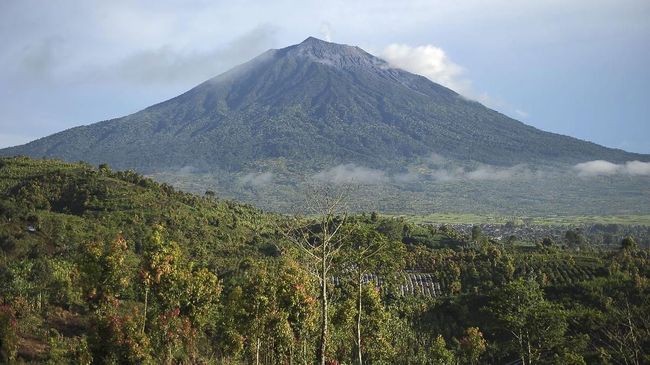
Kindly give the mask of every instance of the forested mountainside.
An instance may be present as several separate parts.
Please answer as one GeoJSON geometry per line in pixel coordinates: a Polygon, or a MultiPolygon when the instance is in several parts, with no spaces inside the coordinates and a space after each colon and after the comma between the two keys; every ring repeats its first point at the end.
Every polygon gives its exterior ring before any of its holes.
{"type": "Polygon", "coordinates": [[[412,224],[374,214],[295,217],[267,214],[253,207],[219,199],[212,193],[201,196],[180,192],[129,171],[114,171],[107,167],[21,157],[0,159],[0,363],[139,363],[271,364],[312,363],[324,358],[329,363],[409,364],[461,364],[506,363],[520,359],[525,363],[581,364],[648,363],[650,353],[649,251],[638,247],[633,237],[626,238],[613,249],[600,247],[583,240],[525,242],[517,239],[497,240],[475,229],[465,235],[446,226],[412,224]],[[313,258],[324,252],[323,237],[331,238],[325,291],[328,301],[324,307],[322,284],[313,258]],[[329,328],[323,338],[323,317],[329,328]]]}

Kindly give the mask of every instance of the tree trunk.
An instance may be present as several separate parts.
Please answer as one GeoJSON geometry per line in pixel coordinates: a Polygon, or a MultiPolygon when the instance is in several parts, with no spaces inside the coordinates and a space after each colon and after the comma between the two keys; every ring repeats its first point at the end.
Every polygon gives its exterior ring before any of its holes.
{"type": "Polygon", "coordinates": [[[358,288],[357,309],[357,316],[356,327],[358,358],[358,364],[361,365],[363,364],[362,360],[361,337],[361,326],[362,304],[362,274],[359,270],[357,281],[358,288]]]}
{"type": "Polygon", "coordinates": [[[532,365],[533,361],[532,360],[532,353],[530,339],[528,336],[528,332],[527,335],[527,347],[528,361],[528,365],[532,365]]]}
{"type": "Polygon", "coordinates": [[[293,365],[294,352],[294,348],[296,340],[295,342],[295,340],[291,342],[289,350],[289,365],[293,365]]]}
{"type": "Polygon", "coordinates": [[[326,365],[326,351],[328,331],[328,309],[327,286],[327,273],[326,258],[322,256],[322,263],[321,294],[321,312],[321,333],[319,353],[319,361],[321,365],[326,365]]]}
{"type": "Polygon", "coordinates": [[[260,350],[261,342],[259,337],[258,336],[256,343],[256,365],[259,365],[260,355],[260,350]]]}
{"type": "Polygon", "coordinates": [[[148,296],[149,288],[147,285],[145,288],[144,308],[143,320],[142,329],[142,334],[144,334],[145,333],[147,317],[148,303],[148,296]]]}

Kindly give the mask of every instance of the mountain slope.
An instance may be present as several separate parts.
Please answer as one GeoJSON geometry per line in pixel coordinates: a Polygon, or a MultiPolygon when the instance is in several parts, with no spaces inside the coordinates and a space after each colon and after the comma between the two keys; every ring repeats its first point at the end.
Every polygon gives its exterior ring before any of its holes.
{"type": "Polygon", "coordinates": [[[471,160],[495,165],[576,163],[587,160],[604,159],[615,162],[631,160],[649,160],[648,156],[633,154],[538,130],[489,109],[423,77],[390,67],[386,62],[354,47],[309,38],[302,43],[279,50],[270,50],[254,59],[206,82],[177,97],[125,117],[70,129],[21,146],[0,150],[0,155],[24,155],[62,158],[71,161],[83,160],[94,163],[106,162],[120,168],[134,168],[146,173],[191,166],[204,170],[240,171],[270,160],[283,159],[292,171],[313,171],[343,163],[355,163],[376,168],[389,169],[398,168],[416,158],[436,153],[455,160],[471,160]]]}

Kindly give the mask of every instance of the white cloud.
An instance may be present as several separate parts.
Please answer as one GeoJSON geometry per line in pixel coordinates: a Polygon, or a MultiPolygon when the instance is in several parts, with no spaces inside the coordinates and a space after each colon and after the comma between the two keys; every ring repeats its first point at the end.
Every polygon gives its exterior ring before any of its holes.
{"type": "Polygon", "coordinates": [[[322,22],[320,28],[320,33],[324,40],[328,42],[332,42],[332,28],[330,23],[328,22],[322,22]]]}
{"type": "Polygon", "coordinates": [[[623,164],[617,164],[603,160],[595,160],[577,164],[573,167],[575,171],[577,171],[578,175],[583,177],[606,176],[619,175],[642,176],[650,176],[650,162],[633,161],[629,161],[623,164]]]}
{"type": "Polygon", "coordinates": [[[449,88],[467,97],[471,97],[471,82],[464,77],[464,69],[449,59],[444,50],[438,47],[431,45],[426,45],[414,47],[403,44],[391,44],[384,49],[380,56],[394,66],[416,74],[422,75],[433,81],[449,88]]]}
{"type": "Polygon", "coordinates": [[[388,181],[388,177],[384,171],[365,167],[351,163],[349,164],[342,164],[326,170],[324,170],[314,175],[314,179],[324,182],[328,182],[336,184],[342,184],[351,183],[372,185],[382,183],[388,181]]]}
{"type": "Polygon", "coordinates": [[[479,167],[475,170],[467,172],[466,177],[471,180],[504,180],[511,179],[521,168],[516,166],[508,168],[498,168],[491,166],[486,165],[479,167]]]}
{"type": "Polygon", "coordinates": [[[273,178],[273,174],[270,172],[265,172],[261,173],[249,173],[245,175],[239,179],[240,183],[247,186],[258,187],[264,186],[272,182],[273,178]]]}
{"type": "MultiPolygon", "coordinates": [[[[355,183],[359,184],[374,185],[388,183],[404,184],[416,182],[421,179],[422,175],[416,172],[411,171],[403,173],[388,174],[384,171],[351,164],[342,164],[315,174],[313,178],[318,181],[339,184],[355,183]]],[[[499,167],[488,165],[480,165],[475,168],[470,169],[463,167],[447,167],[434,169],[429,172],[429,176],[436,182],[469,181],[501,181],[522,178],[527,178],[531,175],[531,171],[524,165],[517,165],[509,167],[499,167]]],[[[441,156],[433,153],[430,159],[440,164],[446,160],[441,156]]]]}
{"type": "Polygon", "coordinates": [[[178,174],[185,175],[190,175],[198,172],[198,169],[190,165],[186,165],[178,170],[178,174]]]}
{"type": "Polygon", "coordinates": [[[493,181],[510,180],[516,178],[527,178],[530,174],[530,170],[523,165],[517,165],[509,167],[499,167],[488,165],[481,165],[471,171],[462,167],[441,169],[432,170],[431,175],[433,179],[439,182],[444,182],[464,180],[485,181],[491,180],[493,181]]]}
{"type": "Polygon", "coordinates": [[[409,171],[410,172],[403,173],[399,173],[392,175],[392,179],[395,183],[402,184],[411,183],[416,181],[419,179],[419,175],[417,173],[409,171]]]}
{"type": "Polygon", "coordinates": [[[625,165],[625,170],[628,174],[633,175],[643,176],[650,175],[650,163],[648,162],[634,161],[628,161],[625,165]]]}
{"type": "Polygon", "coordinates": [[[431,153],[431,154],[426,160],[431,163],[434,164],[438,165],[443,164],[447,161],[444,157],[436,153],[431,153]]]}
{"type": "Polygon", "coordinates": [[[442,48],[429,44],[415,47],[404,44],[390,44],[380,53],[380,57],[386,60],[391,66],[403,69],[412,73],[424,76],[430,80],[453,90],[468,99],[477,101],[493,109],[506,110],[522,118],[528,117],[528,113],[517,109],[500,99],[474,89],[472,82],[466,75],[465,69],[451,60],[442,48]]]}

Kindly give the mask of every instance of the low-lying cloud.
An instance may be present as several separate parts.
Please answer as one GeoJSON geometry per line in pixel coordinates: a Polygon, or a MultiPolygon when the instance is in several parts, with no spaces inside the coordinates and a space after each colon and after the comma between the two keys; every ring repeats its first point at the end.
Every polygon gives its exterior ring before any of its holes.
{"type": "Polygon", "coordinates": [[[510,167],[499,167],[488,165],[481,165],[474,169],[467,169],[463,167],[449,168],[444,168],[433,170],[430,175],[435,181],[442,182],[458,181],[462,180],[483,181],[492,181],[509,180],[521,177],[525,178],[530,175],[531,171],[524,165],[517,165],[510,167]]]}
{"type": "Polygon", "coordinates": [[[348,164],[342,164],[320,172],[313,176],[313,178],[319,181],[337,184],[345,184],[352,183],[370,185],[380,184],[389,181],[388,177],[384,171],[365,167],[350,163],[348,164]]]}
{"type": "Polygon", "coordinates": [[[267,185],[273,181],[273,175],[271,172],[253,173],[253,172],[245,175],[239,179],[239,180],[242,185],[254,187],[261,187],[267,185]]]}
{"type": "Polygon", "coordinates": [[[198,169],[193,166],[189,165],[188,165],[181,167],[176,173],[179,175],[190,175],[194,174],[198,172],[198,169]]]}
{"type": "MultiPolygon", "coordinates": [[[[429,181],[433,180],[437,182],[468,181],[500,181],[528,177],[532,174],[531,170],[524,165],[518,165],[510,167],[499,167],[488,165],[481,165],[472,169],[464,167],[444,167],[433,169],[427,172],[418,172],[410,171],[390,174],[382,170],[368,168],[350,163],[339,165],[315,174],[313,178],[318,181],[337,184],[348,184],[352,183],[368,185],[374,185],[387,183],[406,184],[422,181],[427,176],[429,181]]],[[[438,164],[446,160],[438,155],[431,156],[438,164]]]]}
{"type": "Polygon", "coordinates": [[[650,176],[650,162],[633,161],[629,161],[623,164],[618,164],[603,160],[595,160],[577,164],[572,168],[577,172],[579,176],[584,177],[607,176],[618,175],[641,176],[650,176]]]}
{"type": "Polygon", "coordinates": [[[436,153],[431,153],[431,155],[425,159],[428,162],[437,165],[443,164],[447,162],[447,159],[444,157],[436,153]]]}

